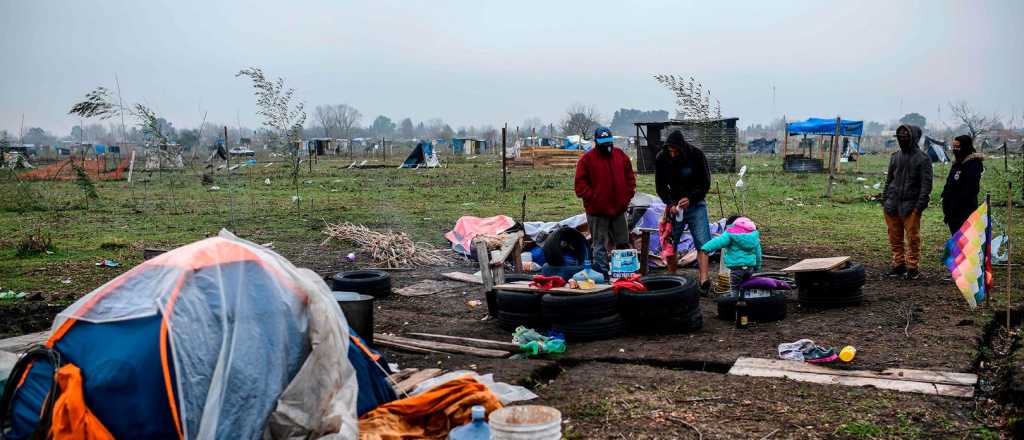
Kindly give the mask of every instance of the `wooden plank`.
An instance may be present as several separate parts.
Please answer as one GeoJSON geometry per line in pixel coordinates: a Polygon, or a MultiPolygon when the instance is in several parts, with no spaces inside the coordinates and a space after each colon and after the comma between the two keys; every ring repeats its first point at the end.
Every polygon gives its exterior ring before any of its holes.
{"type": "Polygon", "coordinates": [[[457,342],[469,346],[518,352],[521,348],[517,344],[510,342],[464,337],[427,333],[407,333],[408,336],[414,336],[419,338],[444,342],[457,342]]]}
{"type": "Polygon", "coordinates": [[[406,394],[414,389],[418,385],[424,381],[432,378],[441,375],[442,371],[441,369],[432,368],[428,369],[425,369],[418,371],[399,383],[394,387],[399,394],[406,394]]]}
{"type": "Polygon", "coordinates": [[[840,257],[818,258],[805,259],[782,270],[784,272],[802,272],[825,271],[834,269],[847,262],[851,258],[848,256],[842,256],[840,257]]]}
{"type": "Polygon", "coordinates": [[[592,289],[580,289],[558,288],[547,290],[529,287],[529,281],[516,281],[495,285],[495,290],[520,292],[545,293],[556,292],[560,294],[573,295],[580,295],[595,294],[599,292],[603,292],[611,289],[611,284],[597,284],[597,287],[592,289]]]}
{"type": "Polygon", "coordinates": [[[472,274],[468,274],[461,272],[448,272],[446,273],[442,273],[441,275],[446,278],[467,283],[483,284],[482,277],[472,274]]]}
{"type": "Polygon", "coordinates": [[[729,371],[730,375],[761,377],[784,378],[804,382],[823,384],[832,384],[850,386],[872,386],[877,388],[897,391],[967,398],[973,397],[974,387],[902,380],[857,377],[828,374],[807,373],[755,367],[734,366],[729,371]]]}
{"type": "Polygon", "coordinates": [[[394,373],[389,376],[393,383],[397,383],[407,378],[419,370],[418,368],[405,368],[394,373]]]}
{"type": "Polygon", "coordinates": [[[504,260],[500,258],[500,251],[496,250],[491,251],[491,255],[490,262],[495,263],[490,269],[492,274],[493,284],[503,284],[505,281],[505,275],[504,277],[505,269],[504,260]]]}
{"type": "Polygon", "coordinates": [[[492,290],[494,285],[491,271],[489,258],[490,254],[484,241],[480,240],[474,240],[476,250],[481,274],[482,282],[484,286],[484,290],[488,291],[492,290]]]}
{"type": "Polygon", "coordinates": [[[50,333],[48,330],[0,340],[0,351],[3,351],[16,354],[21,354],[33,345],[41,344],[48,339],[50,333]]]}
{"type": "Polygon", "coordinates": [[[392,348],[397,350],[420,354],[450,354],[445,352],[419,347],[411,346],[391,341],[383,340],[375,340],[374,345],[382,347],[392,348]]]}
{"type": "Polygon", "coordinates": [[[835,369],[803,362],[797,362],[784,360],[740,357],[733,366],[756,368],[773,369],[785,371],[855,377],[912,381],[964,386],[974,386],[978,380],[975,374],[940,371],[903,369],[888,369],[880,372],[865,370],[853,370],[835,369]]]}
{"type": "Polygon", "coordinates": [[[423,280],[415,284],[394,290],[394,293],[402,296],[406,296],[410,297],[432,295],[440,292],[460,287],[458,283],[452,281],[432,280],[423,280]]]}
{"type": "MultiPolygon", "coordinates": [[[[524,273],[524,268],[522,259],[523,247],[523,239],[521,236],[516,242],[512,252],[514,272],[518,273],[524,273]]],[[[524,201],[525,203],[525,196],[524,201]]]]}
{"type": "Polygon", "coordinates": [[[508,358],[511,354],[509,351],[480,348],[434,341],[426,341],[374,333],[375,344],[381,341],[397,343],[407,346],[434,350],[448,353],[467,354],[481,357],[494,358],[508,358]]]}

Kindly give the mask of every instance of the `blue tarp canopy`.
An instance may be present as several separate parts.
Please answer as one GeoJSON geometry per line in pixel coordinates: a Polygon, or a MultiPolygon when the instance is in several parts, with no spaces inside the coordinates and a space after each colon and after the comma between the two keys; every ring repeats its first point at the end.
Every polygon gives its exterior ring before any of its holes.
{"type": "MultiPolygon", "coordinates": [[[[814,118],[810,118],[805,121],[799,122],[795,122],[787,124],[787,131],[789,135],[800,134],[825,135],[835,135],[836,129],[835,119],[814,118]]],[[[841,136],[862,136],[863,132],[863,121],[841,120],[841,136]]]]}

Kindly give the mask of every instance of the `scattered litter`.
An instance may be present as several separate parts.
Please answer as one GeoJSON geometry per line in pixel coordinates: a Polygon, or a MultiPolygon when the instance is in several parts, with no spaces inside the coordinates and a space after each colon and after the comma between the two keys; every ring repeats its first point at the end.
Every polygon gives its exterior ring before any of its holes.
{"type": "Polygon", "coordinates": [[[336,179],[331,182],[333,183],[340,183],[341,181],[340,179],[336,179]]]}
{"type": "Polygon", "coordinates": [[[113,268],[115,267],[119,267],[120,265],[119,263],[113,260],[107,259],[105,259],[95,264],[96,266],[105,267],[109,267],[113,268]]]}
{"type": "Polygon", "coordinates": [[[788,197],[784,200],[789,201],[793,201],[796,199],[790,198],[792,197],[788,197]]]}
{"type": "Polygon", "coordinates": [[[293,203],[297,203],[300,199],[300,197],[298,196],[293,196],[292,195],[291,200],[293,203]]]}
{"type": "Polygon", "coordinates": [[[267,177],[264,181],[265,186],[266,185],[270,185],[271,184],[271,180],[268,178],[267,177]]]}
{"type": "Polygon", "coordinates": [[[210,191],[219,191],[221,188],[218,186],[214,185],[209,188],[210,191]]]}
{"type": "Polygon", "coordinates": [[[814,341],[809,339],[802,339],[795,342],[779,344],[778,349],[778,357],[783,360],[804,361],[810,363],[825,363],[832,362],[839,359],[835,349],[822,347],[814,343],[814,341]]]}
{"type": "Polygon", "coordinates": [[[865,181],[868,179],[861,177],[857,177],[856,180],[859,181],[865,181]]]}
{"type": "Polygon", "coordinates": [[[880,182],[873,185],[872,188],[878,190],[876,189],[880,189],[881,185],[881,183],[880,182]]]}
{"type": "Polygon", "coordinates": [[[513,343],[520,345],[520,349],[528,356],[534,356],[540,354],[563,353],[566,348],[564,335],[558,332],[553,330],[549,332],[549,336],[545,336],[532,329],[522,326],[518,326],[513,335],[513,343]]]}
{"type": "Polygon", "coordinates": [[[849,362],[853,361],[857,351],[855,347],[848,345],[843,347],[839,353],[839,359],[845,363],[849,363],[849,362]]]}
{"type": "Polygon", "coordinates": [[[304,183],[308,185],[308,184],[312,184],[314,182],[311,180],[305,180],[304,183]]]}
{"type": "Polygon", "coordinates": [[[70,284],[72,283],[72,279],[70,278],[66,278],[60,281],[62,282],[60,283],[65,284],[70,284]]]}
{"type": "Polygon", "coordinates": [[[418,384],[408,395],[415,396],[426,392],[442,384],[467,376],[471,377],[488,388],[501,402],[504,406],[514,402],[536,399],[538,396],[524,387],[495,381],[492,374],[479,375],[475,372],[464,370],[446,373],[436,377],[428,379],[418,384]]]}
{"type": "Polygon", "coordinates": [[[471,307],[475,307],[474,308],[479,306],[483,303],[481,301],[477,300],[471,300],[466,302],[466,304],[471,307]]]}
{"type": "Polygon", "coordinates": [[[742,188],[744,185],[742,178],[738,180],[737,181],[735,185],[736,188],[742,188]]]}
{"type": "Polygon", "coordinates": [[[863,185],[863,188],[865,189],[869,189],[871,188],[867,185],[863,185]]]}
{"type": "Polygon", "coordinates": [[[747,166],[745,165],[743,165],[738,173],[738,175],[740,178],[744,177],[745,174],[747,170],[747,166]]]}
{"type": "Polygon", "coordinates": [[[355,253],[348,253],[345,258],[349,261],[353,263],[356,259],[356,257],[355,253]]]}
{"type": "Polygon", "coordinates": [[[18,299],[23,298],[30,294],[27,292],[16,292],[12,290],[9,290],[4,292],[0,292],[0,300],[14,299],[18,299]]]}
{"type": "Polygon", "coordinates": [[[269,242],[261,245],[261,246],[265,248],[272,249],[274,248],[274,244],[273,242],[269,242]]]}

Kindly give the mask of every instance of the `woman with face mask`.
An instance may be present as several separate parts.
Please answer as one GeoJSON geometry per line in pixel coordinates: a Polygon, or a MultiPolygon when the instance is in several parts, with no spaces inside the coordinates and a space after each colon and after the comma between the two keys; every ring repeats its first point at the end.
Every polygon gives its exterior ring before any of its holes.
{"type": "Polygon", "coordinates": [[[980,191],[980,181],[984,170],[983,155],[975,151],[972,137],[965,135],[960,135],[952,141],[952,150],[955,160],[950,169],[941,195],[944,220],[948,227],[951,235],[958,231],[967,219],[978,208],[978,195],[980,191]]]}

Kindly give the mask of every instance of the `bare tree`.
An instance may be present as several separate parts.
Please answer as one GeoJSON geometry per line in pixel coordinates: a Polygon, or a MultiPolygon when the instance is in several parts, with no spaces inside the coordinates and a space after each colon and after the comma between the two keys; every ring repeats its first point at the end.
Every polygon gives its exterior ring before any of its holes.
{"type": "Polygon", "coordinates": [[[345,139],[349,139],[351,134],[351,129],[358,124],[362,117],[360,111],[353,107],[346,104],[339,104],[334,107],[335,126],[339,128],[345,139]]]}
{"type": "Polygon", "coordinates": [[[328,105],[320,105],[315,108],[313,115],[315,120],[317,121],[324,132],[324,137],[331,138],[331,133],[332,129],[337,127],[338,120],[335,107],[328,105]]]}
{"type": "Polygon", "coordinates": [[[588,133],[596,129],[600,124],[601,116],[593,106],[584,105],[579,103],[569,106],[566,110],[566,114],[560,125],[564,135],[579,135],[584,136],[588,133]]]}
{"type": "Polygon", "coordinates": [[[956,119],[960,121],[967,130],[969,135],[974,139],[994,129],[999,123],[999,119],[998,115],[984,116],[975,110],[965,101],[962,100],[956,103],[949,103],[950,109],[956,119]]]}

